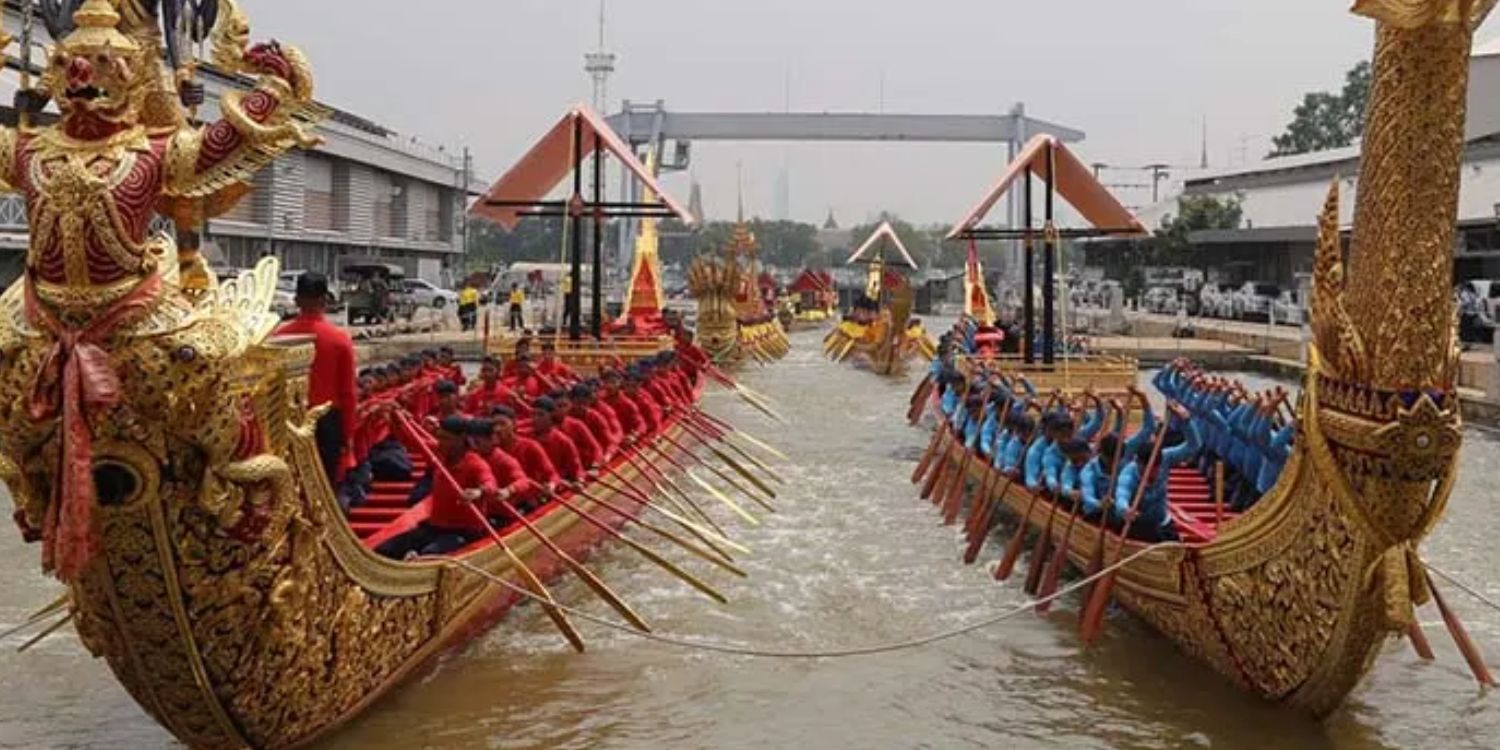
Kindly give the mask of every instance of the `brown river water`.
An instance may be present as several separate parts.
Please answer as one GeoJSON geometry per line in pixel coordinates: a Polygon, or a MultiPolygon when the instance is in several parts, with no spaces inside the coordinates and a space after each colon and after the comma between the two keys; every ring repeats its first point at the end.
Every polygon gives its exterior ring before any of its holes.
{"type": "MultiPolygon", "coordinates": [[[[1500,695],[1479,691],[1431,607],[1421,613],[1438,661],[1421,663],[1403,642],[1392,642],[1344,708],[1320,724],[1280,710],[1237,691],[1130,616],[1115,614],[1099,644],[1085,650],[1076,635],[1076,597],[1040,617],[1030,612],[978,632],[911,651],[820,661],[730,657],[655,643],[589,623],[579,623],[590,650],[572,655],[536,606],[522,606],[486,636],[457,651],[318,745],[319,750],[447,748],[932,748],[1003,747],[1295,749],[1480,748],[1500,746],[1500,695]]],[[[723,391],[709,394],[707,408],[775,444],[792,457],[777,508],[759,527],[739,526],[736,538],[755,552],[743,562],[751,578],[734,579],[672,554],[725,590],[731,603],[717,606],[625,549],[610,548],[590,564],[663,634],[772,649],[832,649],[905,640],[979,621],[1023,602],[1018,580],[999,584],[988,575],[1002,545],[991,543],[976,566],[963,566],[958,531],[942,526],[931,504],[919,501],[908,479],[928,433],[905,425],[903,416],[916,374],[908,380],[887,380],[821,359],[818,332],[795,334],[792,355],[774,367],[745,371],[743,381],[773,398],[790,423],[775,426],[723,391]]],[[[118,750],[175,746],[68,632],[17,655],[22,635],[0,642],[0,748],[80,748],[118,750]]],[[[1464,469],[1446,518],[1423,549],[1426,559],[1499,600],[1500,519],[1493,510],[1500,439],[1470,428],[1462,453],[1464,469]]],[[[0,532],[0,624],[14,623],[55,596],[57,587],[38,574],[37,554],[7,528],[0,532]]],[[[1444,589],[1476,640],[1500,667],[1500,615],[1449,586],[1444,589]]],[[[603,616],[611,613],[575,580],[555,587],[563,602],[603,616]]]]}

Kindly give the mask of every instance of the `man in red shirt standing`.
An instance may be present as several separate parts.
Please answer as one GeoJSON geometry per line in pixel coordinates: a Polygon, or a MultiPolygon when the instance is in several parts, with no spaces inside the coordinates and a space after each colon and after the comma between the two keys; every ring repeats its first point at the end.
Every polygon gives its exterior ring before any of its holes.
{"type": "Polygon", "coordinates": [[[471,449],[468,441],[472,430],[468,420],[459,416],[450,416],[441,423],[438,433],[437,456],[455,482],[437,481],[433,487],[429,517],[412,529],[379,545],[377,553],[393,559],[410,559],[419,555],[441,555],[455,551],[481,537],[486,531],[482,516],[475,512],[476,504],[498,496],[498,486],[488,463],[471,449]]]}
{"type": "Polygon", "coordinates": [[[356,360],[354,346],[349,335],[324,317],[330,293],[327,278],[320,273],[308,272],[298,278],[294,299],[299,309],[299,316],[279,326],[277,335],[309,335],[313,337],[314,355],[309,375],[308,404],[314,407],[329,403],[332,408],[316,423],[315,440],[326,475],[333,486],[339,487],[344,470],[354,466],[352,446],[358,402],[356,387],[356,360]]]}
{"type": "Polygon", "coordinates": [[[541,398],[534,404],[532,425],[534,438],[542,445],[562,480],[569,483],[581,481],[585,475],[585,468],[580,456],[579,449],[573,441],[561,428],[561,418],[555,402],[548,398],[541,398]]]}

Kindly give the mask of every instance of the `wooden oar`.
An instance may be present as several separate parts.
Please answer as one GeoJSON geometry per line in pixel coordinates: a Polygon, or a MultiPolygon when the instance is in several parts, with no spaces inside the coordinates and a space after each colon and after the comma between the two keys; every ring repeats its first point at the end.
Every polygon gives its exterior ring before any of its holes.
{"type": "MultiPolygon", "coordinates": [[[[729,572],[741,577],[748,576],[743,570],[709,548],[701,547],[668,530],[641,518],[609,500],[591,493],[580,485],[575,489],[581,496],[640,527],[674,543],[691,553],[729,572]]],[[[643,505],[678,523],[683,523],[684,519],[651,505],[643,505]]]]}
{"type": "Polygon", "coordinates": [[[695,413],[699,415],[704,419],[724,430],[728,434],[737,435],[755,447],[782,461],[791,462],[790,458],[784,453],[751,434],[698,408],[695,413]]]}
{"type": "Polygon", "coordinates": [[[917,388],[907,414],[909,424],[916,424],[924,413],[934,385],[934,381],[930,375],[923,379],[917,388]]]}
{"type": "Polygon", "coordinates": [[[641,617],[600,579],[590,570],[571,556],[508,502],[501,501],[501,506],[535,538],[580,578],[590,588],[636,628],[644,632],[650,632],[651,628],[645,620],[641,617]]]}
{"type": "Polygon", "coordinates": [[[26,618],[23,622],[7,630],[0,634],[1,641],[17,633],[27,629],[48,618],[71,603],[71,591],[64,593],[55,600],[26,618]]]}
{"type": "Polygon", "coordinates": [[[75,616],[76,612],[70,609],[64,616],[21,645],[17,649],[17,653],[23,653],[42,641],[73,620],[75,616]]]}
{"type": "Polygon", "coordinates": [[[712,442],[718,445],[725,446],[763,472],[771,480],[782,485],[786,484],[786,480],[767,464],[732,441],[722,431],[710,430],[708,425],[693,418],[695,414],[690,412],[680,424],[684,427],[684,431],[692,435],[702,442],[712,442]]]}
{"type": "Polygon", "coordinates": [[[912,474],[910,481],[914,484],[918,483],[932,466],[933,459],[937,454],[940,444],[945,441],[948,430],[947,420],[940,420],[939,424],[934,428],[932,436],[927,447],[912,474]]]}
{"type": "Polygon", "coordinates": [[[1457,616],[1448,606],[1435,584],[1430,573],[1424,571],[1433,599],[1456,645],[1466,661],[1475,679],[1483,686],[1492,686],[1496,684],[1478,649],[1470,638],[1466,630],[1457,616]]]}
{"type": "MultiPolygon", "coordinates": [[[[994,579],[1004,581],[1010,576],[1022,550],[1026,533],[1029,529],[1029,521],[1039,496],[1038,492],[1031,492],[1026,512],[1021,516],[1017,531],[1008,541],[1000,562],[995,571],[994,579]]],[[[1039,419],[1037,425],[1023,452],[1023,459],[1012,481],[1024,477],[1026,457],[1030,450],[1044,434],[1044,426],[1039,419]]],[[[1042,410],[1043,416],[1054,405],[1058,397],[1056,393],[1042,410]]],[[[987,527],[981,531],[980,546],[987,537],[987,527]]]]}
{"type": "MultiPolygon", "coordinates": [[[[1163,424],[1154,442],[1153,448],[1147,463],[1143,470],[1131,504],[1124,518],[1112,556],[1108,555],[1103,560],[1106,568],[1114,566],[1120,559],[1131,528],[1139,512],[1139,505],[1151,483],[1152,474],[1158,465],[1168,426],[1163,424]]],[[[1081,618],[1082,636],[1085,643],[1092,643],[1097,637],[1119,570],[1113,570],[1099,581],[1086,605],[1081,618]]]]}
{"type": "MultiPolygon", "coordinates": [[[[1066,561],[1070,545],[1071,534],[1081,512],[1082,506],[1082,491],[1080,487],[1080,497],[1074,501],[1072,511],[1061,542],[1054,551],[1037,593],[1041,600],[1035,609],[1039,613],[1045,613],[1051,608],[1051,595],[1056,591],[1062,568],[1066,561]]],[[[1109,484],[1113,485],[1123,450],[1124,441],[1122,434],[1117,441],[1109,484]]],[[[1125,421],[1124,409],[1116,401],[1115,408],[1120,417],[1118,423],[1123,425],[1125,421]]]]}
{"type": "Polygon", "coordinates": [[[754,526],[760,525],[760,521],[721,491],[688,470],[684,470],[684,474],[701,488],[749,523],[754,526]]]}
{"type": "Polygon", "coordinates": [[[470,509],[477,521],[481,524],[496,546],[500,548],[511,564],[519,573],[527,589],[533,594],[547,615],[574,649],[581,653],[586,649],[581,636],[566,615],[559,607],[555,599],[542,581],[522,560],[510,547],[488,521],[483,512],[471,505],[470,509]]]}
{"type": "MultiPolygon", "coordinates": [[[[968,466],[973,456],[979,450],[977,446],[972,450],[967,446],[967,435],[958,435],[963,441],[962,445],[964,453],[959,462],[956,478],[951,484],[943,504],[943,518],[945,526],[955,523],[962,505],[963,494],[967,488],[968,466]]],[[[982,428],[984,411],[993,390],[993,382],[986,371],[981,370],[985,385],[981,393],[979,423],[976,427],[976,436],[982,428]]],[[[965,403],[962,408],[967,409],[967,396],[965,396],[965,403]]],[[[968,419],[975,419],[971,414],[968,419]]]]}
{"type": "MultiPolygon", "coordinates": [[[[507,502],[501,501],[502,505],[538,542],[544,546],[619,614],[638,629],[649,633],[650,626],[599,578],[591,571],[572,557],[512,506],[507,502]]],[[[450,489],[461,494],[463,489],[452,476],[431,447],[423,443],[421,448],[431,467],[435,470],[437,479],[449,485],[450,489]]],[[[401,419],[409,431],[415,432],[416,427],[405,414],[400,414],[401,419]]],[[[484,513],[470,506],[476,515],[482,517],[484,513]]]]}
{"type": "MultiPolygon", "coordinates": [[[[1047,516],[1046,521],[1035,541],[1032,552],[1027,561],[1027,574],[1023,589],[1026,593],[1035,595],[1040,586],[1044,569],[1050,562],[1048,551],[1052,542],[1050,533],[1058,514],[1057,498],[1050,496],[1050,490],[1046,488],[1046,477],[1044,465],[1042,499],[1047,508],[1047,516]]],[[[1078,414],[1072,413],[1071,418],[1076,430],[1078,414]]],[[[1060,448],[1055,442],[1053,448],[1061,452],[1060,448]]]]}
{"type": "MultiPolygon", "coordinates": [[[[610,525],[594,517],[560,494],[547,491],[548,496],[572,512],[578,517],[617,541],[629,547],[670,574],[714,600],[722,604],[727,602],[727,598],[711,586],[667,560],[653,550],[621,533],[610,525]]],[[[621,513],[622,517],[629,519],[635,519],[631,514],[621,513]]],[[[714,560],[713,556],[702,552],[705,559],[714,560]]]]}
{"type": "MultiPolygon", "coordinates": [[[[469,505],[470,512],[495,544],[503,553],[522,579],[527,589],[537,598],[544,611],[574,649],[581,653],[586,649],[581,636],[566,615],[558,606],[550,591],[541,580],[510,547],[478,508],[469,505]]],[[[421,438],[421,432],[404,411],[394,412],[398,424],[419,446],[436,472],[439,479],[458,487],[456,482],[443,464],[437,460],[432,448],[421,438]]]]}
{"type": "Polygon", "coordinates": [[[981,507],[972,521],[972,525],[968,532],[968,543],[963,556],[964,564],[974,564],[988,535],[995,508],[1003,502],[1003,498],[1015,480],[1014,476],[1006,475],[1000,470],[992,467],[991,472],[989,489],[981,494],[981,507]],[[994,492],[996,478],[1004,476],[1005,480],[998,493],[994,492]]]}
{"type": "MultiPolygon", "coordinates": [[[[633,488],[626,486],[618,486],[609,481],[609,477],[617,477],[617,475],[601,475],[596,481],[602,487],[635,503],[643,508],[649,509],[661,516],[677,524],[699,539],[707,547],[720,555],[723,560],[732,562],[733,558],[717,545],[722,544],[743,553],[749,553],[749,549],[707,528],[702,526],[680,514],[662,507],[647,496],[643,496],[633,488]]],[[[602,500],[591,495],[585,494],[597,503],[604,504],[602,500]]]]}
{"type": "MultiPolygon", "coordinates": [[[[1088,566],[1084,571],[1087,578],[1094,578],[1102,568],[1106,541],[1109,534],[1108,525],[1110,510],[1113,506],[1115,490],[1118,482],[1121,464],[1128,426],[1128,416],[1129,404],[1126,408],[1127,420],[1120,425],[1119,434],[1120,442],[1117,459],[1113,465],[1106,495],[1102,499],[1102,503],[1098,526],[1098,532],[1088,566]]],[[[1152,407],[1144,394],[1132,385],[1127,389],[1139,401],[1143,416],[1152,407]]],[[[1082,599],[1085,603],[1091,599],[1097,582],[1088,584],[1083,590],[1082,599]]]]}
{"type": "Polygon", "coordinates": [[[734,471],[764,493],[771,497],[776,497],[775,491],[759,477],[751,472],[738,461],[723,451],[714,443],[689,429],[684,429],[684,433],[692,437],[716,457],[727,465],[734,471]]]}
{"type": "Polygon", "coordinates": [[[728,532],[694,500],[692,496],[663,469],[650,460],[646,452],[642,451],[637,456],[643,464],[651,469],[647,475],[662,495],[673,502],[683,513],[690,513],[699,518],[722,537],[729,538],[728,532]],[[664,491],[664,487],[671,492],[664,491]]]}
{"type": "MultiPolygon", "coordinates": [[[[684,515],[691,514],[697,517],[715,531],[719,537],[729,539],[728,532],[709,515],[678,485],[661,469],[651,462],[643,450],[638,453],[626,453],[626,458],[646,479],[650,481],[661,497],[672,503],[684,515]]],[[[625,475],[619,475],[623,480],[625,475]]]]}
{"type": "MultiPolygon", "coordinates": [[[[709,463],[676,440],[664,433],[661,437],[684,454],[696,464],[706,469],[741,494],[759,504],[769,512],[775,512],[774,508],[755,493],[751,492],[717,467],[709,463]]],[[[776,495],[769,488],[765,488],[770,498],[774,499],[776,495]]]]}
{"type": "Polygon", "coordinates": [[[1420,623],[1414,620],[1407,628],[1407,635],[1413,647],[1420,659],[1427,661],[1431,661],[1435,660],[1435,656],[1427,639],[1420,623]]]}

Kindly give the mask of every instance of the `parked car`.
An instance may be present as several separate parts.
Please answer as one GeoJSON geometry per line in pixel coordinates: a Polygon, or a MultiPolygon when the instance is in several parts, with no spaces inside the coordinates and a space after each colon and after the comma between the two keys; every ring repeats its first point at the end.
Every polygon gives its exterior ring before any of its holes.
{"type": "Polygon", "coordinates": [[[1164,314],[1176,314],[1180,306],[1177,290],[1167,287],[1153,287],[1147,290],[1142,300],[1142,304],[1148,312],[1164,314]]]}
{"type": "Polygon", "coordinates": [[[1234,295],[1235,319],[1269,320],[1273,304],[1282,294],[1280,287],[1270,283],[1250,281],[1244,284],[1234,295]]]}
{"type": "Polygon", "coordinates": [[[1291,291],[1287,290],[1282,292],[1280,296],[1273,302],[1271,308],[1275,323],[1289,325],[1302,325],[1305,319],[1305,310],[1302,305],[1291,291]]]}
{"type": "Polygon", "coordinates": [[[1500,280],[1484,279],[1474,279],[1461,283],[1466,285],[1476,293],[1479,301],[1488,317],[1492,320],[1497,319],[1497,313],[1500,313],[1500,280]]]}
{"type": "Polygon", "coordinates": [[[1227,284],[1205,283],[1199,291],[1199,315],[1203,317],[1218,318],[1233,318],[1235,313],[1234,294],[1235,288],[1227,284]]]}
{"type": "Polygon", "coordinates": [[[456,306],[458,301],[458,294],[451,290],[443,289],[423,279],[417,278],[410,278],[402,280],[405,291],[410,297],[414,305],[418,307],[431,307],[440,311],[450,305],[456,306]]]}
{"type": "Polygon", "coordinates": [[[404,268],[395,265],[379,263],[363,263],[344,266],[341,271],[348,288],[346,296],[348,313],[348,320],[351,325],[362,323],[376,323],[392,321],[398,317],[411,318],[414,310],[411,294],[406,293],[404,268]]]}

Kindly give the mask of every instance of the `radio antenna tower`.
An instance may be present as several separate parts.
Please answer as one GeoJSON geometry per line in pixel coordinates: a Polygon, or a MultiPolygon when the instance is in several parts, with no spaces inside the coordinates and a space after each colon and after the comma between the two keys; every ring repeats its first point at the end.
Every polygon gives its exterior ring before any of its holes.
{"type": "Polygon", "coordinates": [[[607,115],[608,99],[608,79],[615,69],[616,55],[605,51],[605,0],[600,0],[598,20],[598,38],[596,51],[585,54],[585,70],[592,79],[593,87],[592,105],[596,112],[607,115]]]}

